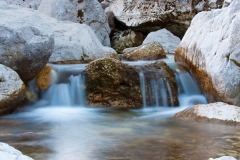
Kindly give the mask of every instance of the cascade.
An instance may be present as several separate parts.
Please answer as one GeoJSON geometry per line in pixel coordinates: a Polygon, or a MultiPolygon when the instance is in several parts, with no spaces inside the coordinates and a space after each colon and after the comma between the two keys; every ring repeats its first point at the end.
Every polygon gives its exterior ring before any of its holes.
{"type": "Polygon", "coordinates": [[[42,100],[46,101],[50,106],[84,106],[85,104],[85,78],[83,74],[82,73],[85,68],[86,64],[81,64],[79,65],[51,65],[54,71],[52,75],[53,83],[46,91],[42,91],[42,100]]]}
{"type": "MultiPolygon", "coordinates": [[[[41,100],[46,102],[50,106],[85,106],[85,78],[83,72],[87,64],[61,65],[56,65],[50,64],[53,69],[52,75],[53,83],[50,87],[46,90],[41,91],[41,100]]],[[[173,106],[172,97],[172,92],[169,84],[166,79],[164,74],[160,70],[154,69],[147,69],[141,66],[142,62],[136,64],[131,62],[130,65],[135,65],[140,69],[139,76],[141,89],[143,100],[143,107],[173,106]]],[[[207,103],[205,98],[200,92],[198,88],[197,84],[185,66],[181,64],[171,63],[167,64],[174,70],[176,79],[178,86],[178,95],[180,105],[185,105],[203,103],[207,103]]]]}

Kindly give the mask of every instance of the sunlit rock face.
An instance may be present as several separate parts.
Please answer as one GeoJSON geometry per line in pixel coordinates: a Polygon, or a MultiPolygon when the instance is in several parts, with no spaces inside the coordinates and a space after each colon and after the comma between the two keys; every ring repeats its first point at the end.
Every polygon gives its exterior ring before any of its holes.
{"type": "Polygon", "coordinates": [[[124,54],[123,58],[126,60],[134,61],[139,60],[156,60],[162,58],[166,58],[166,54],[162,46],[159,42],[153,42],[149,43],[142,45],[138,47],[128,48],[123,50],[123,54],[124,54]]]}
{"type": "Polygon", "coordinates": [[[229,7],[218,10],[213,10],[209,12],[200,12],[193,20],[190,27],[183,38],[175,54],[175,60],[179,62],[184,62],[189,65],[192,72],[195,76],[201,89],[207,96],[210,102],[222,101],[234,105],[240,106],[240,54],[240,29],[239,31],[240,23],[240,4],[238,0],[232,2],[229,7]]]}
{"type": "Polygon", "coordinates": [[[42,0],[38,10],[39,11],[47,15],[55,18],[59,20],[65,20],[75,22],[83,23],[88,25],[93,29],[101,43],[106,46],[110,46],[110,40],[109,36],[110,32],[110,28],[108,23],[108,19],[100,3],[96,0],[61,0],[58,1],[54,0],[42,0]]]}
{"type": "Polygon", "coordinates": [[[177,48],[180,42],[180,39],[172,34],[171,32],[165,29],[160,29],[162,30],[157,30],[159,31],[149,33],[143,42],[143,44],[146,44],[152,42],[159,42],[162,46],[165,52],[167,53],[171,53],[171,54],[175,53],[175,51],[177,48]]]}
{"type": "Polygon", "coordinates": [[[16,72],[9,68],[1,64],[0,65],[0,116],[3,115],[9,114],[16,110],[19,104],[24,100],[25,96],[25,86],[23,82],[20,78],[16,72]]]}
{"type": "Polygon", "coordinates": [[[196,105],[188,108],[174,115],[175,118],[182,119],[199,121],[212,122],[222,122],[230,124],[240,124],[240,117],[239,112],[240,114],[240,108],[236,106],[232,105],[229,105],[225,103],[219,102],[215,103],[205,104],[200,105],[196,105]]]}
{"type": "Polygon", "coordinates": [[[38,14],[36,11],[25,8],[12,5],[8,5],[0,0],[0,59],[0,63],[5,65],[11,68],[17,72],[23,81],[28,81],[34,78],[41,70],[47,63],[49,58],[53,51],[54,45],[54,39],[52,29],[44,21],[38,14]]]}
{"type": "Polygon", "coordinates": [[[4,1],[8,4],[18,5],[23,7],[30,8],[36,10],[37,10],[42,0],[2,0],[0,1],[4,1]]]}
{"type": "Polygon", "coordinates": [[[185,0],[176,1],[174,0],[166,0],[168,1],[160,0],[152,0],[148,1],[144,0],[113,0],[110,5],[106,10],[111,10],[114,14],[116,19],[123,24],[128,27],[145,32],[155,31],[162,28],[166,28],[176,35],[183,37],[184,33],[189,26],[192,19],[198,11],[209,10],[213,8],[222,8],[222,1],[207,1],[200,5],[200,7],[196,6],[202,1],[198,0],[189,1],[185,0]]]}
{"type": "Polygon", "coordinates": [[[137,108],[142,107],[142,99],[140,86],[139,77],[137,70],[133,67],[123,63],[118,60],[107,58],[102,58],[104,59],[99,59],[92,62],[87,66],[86,73],[86,83],[87,101],[88,105],[100,107],[103,106],[127,108],[137,108]]]}
{"type": "Polygon", "coordinates": [[[33,159],[29,157],[24,155],[19,151],[5,143],[0,142],[0,154],[1,160],[33,160],[33,159]]]}
{"type": "Polygon", "coordinates": [[[118,53],[122,53],[122,52],[125,48],[136,47],[141,45],[145,37],[142,33],[133,31],[134,30],[127,29],[129,30],[122,31],[118,30],[114,30],[113,36],[112,36],[111,40],[112,48],[114,48],[118,53]]]}
{"type": "Polygon", "coordinates": [[[49,60],[50,63],[61,64],[85,63],[102,57],[111,57],[119,59],[119,58],[115,50],[109,47],[105,46],[102,45],[96,35],[92,29],[92,28],[85,24],[73,23],[74,22],[64,21],[59,21],[51,17],[41,14],[42,19],[44,19],[47,24],[53,29],[55,43],[54,48],[54,50],[49,60]]]}

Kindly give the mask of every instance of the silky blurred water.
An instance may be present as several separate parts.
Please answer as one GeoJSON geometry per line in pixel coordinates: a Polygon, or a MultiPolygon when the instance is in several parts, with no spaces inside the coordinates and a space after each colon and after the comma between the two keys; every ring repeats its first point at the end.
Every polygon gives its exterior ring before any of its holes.
{"type": "Polygon", "coordinates": [[[230,155],[236,158],[240,158],[240,130],[239,126],[221,124],[184,121],[174,119],[173,115],[191,105],[202,103],[207,103],[205,98],[194,85],[196,84],[187,71],[179,71],[175,64],[171,66],[175,67],[179,85],[179,100],[180,104],[178,107],[156,106],[146,106],[140,109],[135,110],[115,108],[92,108],[85,105],[83,97],[84,95],[82,85],[85,81],[78,72],[83,70],[85,66],[66,65],[63,67],[59,65],[54,66],[56,73],[54,74],[56,83],[48,90],[41,93],[43,94],[38,102],[18,109],[15,113],[7,116],[0,117],[0,141],[5,142],[15,147],[27,155],[37,160],[138,160],[203,160],[212,157],[214,158],[225,155],[230,155]],[[76,84],[79,89],[74,91],[76,87],[72,85],[76,84]],[[75,71],[70,74],[71,68],[75,71]],[[73,98],[77,93],[77,97],[73,98]]]}

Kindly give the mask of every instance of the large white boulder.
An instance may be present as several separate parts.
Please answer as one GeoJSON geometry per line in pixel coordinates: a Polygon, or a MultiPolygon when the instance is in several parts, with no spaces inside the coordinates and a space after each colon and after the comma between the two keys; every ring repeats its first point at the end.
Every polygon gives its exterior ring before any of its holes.
{"type": "Polygon", "coordinates": [[[165,29],[160,29],[162,30],[157,30],[159,31],[149,33],[143,42],[143,44],[146,44],[152,42],[159,42],[162,46],[166,54],[167,53],[175,53],[175,51],[177,48],[180,42],[180,39],[172,34],[171,32],[165,29]]]}
{"type": "Polygon", "coordinates": [[[190,26],[182,40],[175,54],[175,60],[178,61],[187,63],[190,67],[192,72],[195,76],[201,88],[208,97],[210,102],[221,101],[239,106],[240,106],[240,54],[240,9],[240,3],[238,0],[234,0],[229,7],[221,9],[209,11],[210,12],[202,12],[195,16],[190,26]]]}
{"type": "Polygon", "coordinates": [[[37,10],[42,0],[0,0],[0,1],[4,1],[8,4],[18,5],[24,7],[31,8],[35,10],[37,10]]]}
{"type": "MultiPolygon", "coordinates": [[[[186,30],[189,26],[192,19],[196,13],[195,6],[202,0],[190,0],[192,1],[184,0],[127,0],[115,0],[110,2],[110,6],[105,11],[112,11],[116,19],[127,27],[143,31],[144,32],[155,31],[167,27],[171,32],[180,37],[182,37],[186,30]]],[[[206,7],[201,10],[210,10],[213,8],[221,8],[222,1],[218,1],[219,4],[211,5],[213,0],[205,0],[206,7]]]]}
{"type": "Polygon", "coordinates": [[[229,156],[223,156],[218,158],[212,159],[214,158],[209,158],[209,160],[238,160],[233,157],[229,156]]]}
{"type": "Polygon", "coordinates": [[[25,86],[24,84],[16,72],[9,68],[1,64],[0,65],[0,115],[4,115],[9,114],[16,110],[19,104],[20,103],[24,100],[25,96],[25,86]]]}
{"type": "Polygon", "coordinates": [[[66,0],[42,0],[42,1],[38,9],[38,11],[39,11],[47,15],[55,18],[59,20],[67,20],[69,21],[83,23],[89,25],[94,31],[102,44],[106,46],[110,46],[110,40],[109,36],[110,32],[110,27],[109,27],[107,15],[105,13],[98,0],[70,0],[72,1],[66,0]]]}
{"type": "Polygon", "coordinates": [[[14,148],[5,143],[0,142],[0,159],[3,160],[33,160],[33,159],[29,157],[24,155],[18,150],[17,150],[14,148]]]}
{"type": "Polygon", "coordinates": [[[118,56],[115,50],[109,47],[105,46],[103,46],[100,42],[92,29],[92,28],[85,24],[74,23],[69,21],[59,21],[43,14],[40,14],[41,18],[45,20],[45,22],[51,26],[53,30],[54,34],[55,44],[54,46],[54,50],[49,60],[50,63],[82,63],[86,62],[102,57],[113,56],[118,57],[118,56]]]}
{"type": "Polygon", "coordinates": [[[229,105],[225,103],[221,102],[217,102],[215,103],[205,104],[197,105],[190,107],[174,115],[176,118],[183,119],[193,120],[198,121],[217,122],[223,122],[233,124],[240,124],[240,107],[235,106],[233,105],[229,105]]]}
{"type": "Polygon", "coordinates": [[[5,65],[13,69],[18,73],[22,80],[27,81],[33,79],[41,70],[46,64],[49,58],[52,53],[54,46],[54,39],[52,30],[50,26],[45,23],[36,11],[25,8],[12,5],[8,5],[4,2],[0,0],[0,63],[5,65]]]}

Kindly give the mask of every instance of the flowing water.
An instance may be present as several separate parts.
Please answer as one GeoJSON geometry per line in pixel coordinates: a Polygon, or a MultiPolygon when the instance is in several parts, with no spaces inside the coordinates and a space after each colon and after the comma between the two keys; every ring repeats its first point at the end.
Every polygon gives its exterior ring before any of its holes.
{"type": "MultiPolygon", "coordinates": [[[[224,155],[230,155],[239,158],[240,150],[240,130],[239,126],[219,124],[182,121],[172,118],[175,113],[180,111],[189,106],[200,103],[207,103],[205,98],[200,92],[195,81],[187,71],[184,66],[168,62],[171,67],[175,70],[177,80],[179,87],[179,98],[180,106],[176,107],[172,107],[166,106],[167,103],[166,94],[171,92],[168,86],[163,79],[148,82],[144,79],[146,73],[140,72],[140,80],[141,86],[145,86],[149,83],[151,95],[154,97],[150,107],[144,96],[147,91],[142,87],[144,105],[143,109],[128,110],[105,108],[91,108],[86,106],[84,102],[84,77],[81,73],[84,69],[86,65],[52,65],[55,70],[53,76],[55,83],[47,91],[42,91],[38,102],[18,109],[15,113],[7,116],[0,117],[0,141],[5,142],[15,147],[27,155],[37,160],[150,160],[154,159],[159,160],[203,160],[212,157],[218,157],[224,155]],[[164,89],[154,90],[158,85],[162,85],[164,89]],[[161,98],[162,105],[159,103],[161,98]]],[[[150,63],[148,62],[132,62],[131,65],[137,65],[134,63],[150,63]]],[[[34,84],[31,89],[34,90],[34,84]]]]}

